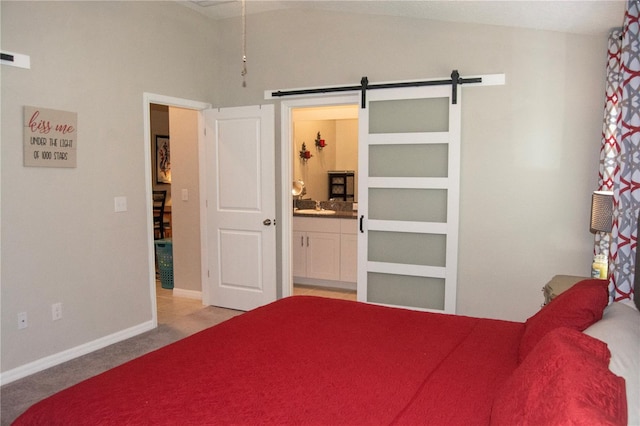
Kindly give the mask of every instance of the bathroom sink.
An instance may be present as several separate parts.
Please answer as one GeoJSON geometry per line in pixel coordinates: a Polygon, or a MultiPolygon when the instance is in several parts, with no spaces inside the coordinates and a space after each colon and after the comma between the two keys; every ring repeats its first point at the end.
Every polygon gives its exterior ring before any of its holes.
{"type": "Polygon", "coordinates": [[[310,215],[335,215],[336,211],[332,210],[324,210],[306,209],[302,209],[300,210],[295,210],[294,213],[310,215]]]}

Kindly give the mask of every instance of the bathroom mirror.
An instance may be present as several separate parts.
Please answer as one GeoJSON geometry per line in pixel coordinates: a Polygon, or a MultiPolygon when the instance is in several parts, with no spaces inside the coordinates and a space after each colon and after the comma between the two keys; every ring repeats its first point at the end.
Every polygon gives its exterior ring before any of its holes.
{"type": "MultiPolygon", "coordinates": [[[[292,146],[292,180],[302,180],[305,184],[306,193],[303,197],[315,200],[325,201],[330,199],[329,172],[339,170],[354,170],[357,176],[358,160],[358,124],[359,104],[350,105],[340,105],[293,108],[291,115],[291,123],[293,132],[291,140],[292,146]],[[300,152],[303,142],[312,156],[307,159],[300,158],[300,152]],[[321,140],[325,140],[325,145],[321,147],[314,144],[320,133],[321,140]]],[[[354,192],[353,201],[357,200],[357,177],[354,179],[354,192]]]]}

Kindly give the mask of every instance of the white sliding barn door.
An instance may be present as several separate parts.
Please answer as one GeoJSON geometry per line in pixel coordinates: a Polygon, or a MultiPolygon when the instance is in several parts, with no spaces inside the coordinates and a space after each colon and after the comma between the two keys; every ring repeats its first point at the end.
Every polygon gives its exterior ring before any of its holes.
{"type": "Polygon", "coordinates": [[[426,310],[454,313],[456,304],[460,156],[460,92],[458,88],[457,105],[451,103],[452,85],[372,90],[367,92],[366,108],[360,110],[359,129],[359,196],[358,211],[361,229],[358,239],[358,299],[367,302],[426,310]]]}
{"type": "Polygon", "coordinates": [[[241,310],[249,310],[276,300],[275,213],[274,109],[272,105],[204,110],[206,130],[205,143],[205,154],[207,205],[207,230],[208,276],[207,281],[209,300],[205,300],[206,304],[241,310]]]}

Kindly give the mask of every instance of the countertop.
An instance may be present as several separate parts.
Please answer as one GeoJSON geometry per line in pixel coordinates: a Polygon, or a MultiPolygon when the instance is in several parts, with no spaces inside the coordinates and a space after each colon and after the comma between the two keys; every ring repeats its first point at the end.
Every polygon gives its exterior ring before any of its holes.
{"type": "Polygon", "coordinates": [[[357,211],[339,211],[338,209],[334,215],[312,214],[298,214],[294,209],[293,214],[294,217],[307,217],[322,218],[333,219],[337,218],[346,219],[357,219],[358,216],[357,211]]]}

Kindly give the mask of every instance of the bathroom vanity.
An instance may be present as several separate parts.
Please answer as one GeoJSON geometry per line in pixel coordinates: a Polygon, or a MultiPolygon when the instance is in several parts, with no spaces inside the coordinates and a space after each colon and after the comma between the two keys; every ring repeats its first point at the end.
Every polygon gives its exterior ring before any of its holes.
{"type": "Polygon", "coordinates": [[[294,283],[356,290],[357,277],[357,221],[354,215],[339,215],[323,217],[308,217],[298,216],[294,214],[292,226],[292,266],[294,283]]]}

